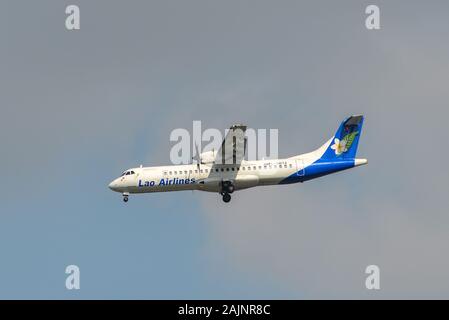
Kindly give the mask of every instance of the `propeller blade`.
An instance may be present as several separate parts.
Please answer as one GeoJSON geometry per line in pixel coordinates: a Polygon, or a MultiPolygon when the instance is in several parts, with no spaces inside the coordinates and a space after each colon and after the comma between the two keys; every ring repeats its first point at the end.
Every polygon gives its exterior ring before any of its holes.
{"type": "Polygon", "coordinates": [[[199,170],[201,161],[201,156],[199,151],[198,146],[199,145],[195,144],[195,148],[196,154],[195,159],[197,162],[197,167],[199,170]]]}

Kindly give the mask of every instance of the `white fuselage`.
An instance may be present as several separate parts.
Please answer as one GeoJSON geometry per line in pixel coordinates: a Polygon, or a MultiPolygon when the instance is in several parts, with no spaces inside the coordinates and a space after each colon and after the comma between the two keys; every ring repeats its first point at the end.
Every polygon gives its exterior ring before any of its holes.
{"type": "Polygon", "coordinates": [[[222,181],[232,181],[236,190],[239,190],[260,185],[268,185],[277,184],[284,179],[289,176],[296,173],[301,174],[303,167],[303,161],[296,159],[281,159],[277,160],[245,161],[238,165],[197,164],[165,166],[133,168],[126,171],[134,173],[119,177],[110,184],[110,188],[117,192],[140,193],[193,190],[198,190],[214,192],[220,192],[220,186],[222,181]]]}

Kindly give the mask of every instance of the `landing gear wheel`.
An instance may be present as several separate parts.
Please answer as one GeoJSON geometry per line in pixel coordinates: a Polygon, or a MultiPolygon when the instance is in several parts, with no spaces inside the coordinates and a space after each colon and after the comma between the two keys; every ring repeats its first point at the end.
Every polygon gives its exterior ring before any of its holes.
{"type": "Polygon", "coordinates": [[[123,199],[123,200],[125,203],[128,202],[128,196],[124,196],[123,199]]]}
{"type": "Polygon", "coordinates": [[[223,196],[223,201],[226,203],[230,202],[231,198],[231,195],[228,193],[224,193],[223,196]]]}

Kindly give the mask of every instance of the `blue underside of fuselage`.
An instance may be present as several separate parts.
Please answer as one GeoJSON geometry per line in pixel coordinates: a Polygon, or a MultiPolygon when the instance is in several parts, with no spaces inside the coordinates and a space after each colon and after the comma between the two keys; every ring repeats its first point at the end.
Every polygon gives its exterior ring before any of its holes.
{"type": "Polygon", "coordinates": [[[348,169],[354,167],[355,160],[351,159],[335,161],[328,161],[321,159],[306,167],[302,170],[296,172],[281,181],[279,184],[288,184],[307,181],[316,178],[329,174],[348,169]]]}

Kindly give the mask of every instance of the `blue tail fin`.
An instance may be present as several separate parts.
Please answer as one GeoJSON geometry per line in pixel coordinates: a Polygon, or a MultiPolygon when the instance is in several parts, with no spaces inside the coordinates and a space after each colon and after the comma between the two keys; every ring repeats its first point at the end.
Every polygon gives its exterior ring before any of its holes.
{"type": "Polygon", "coordinates": [[[360,136],[361,135],[364,117],[361,115],[354,115],[344,120],[339,127],[327,149],[321,158],[321,159],[334,160],[340,160],[353,159],[356,157],[356,153],[360,136]]]}

